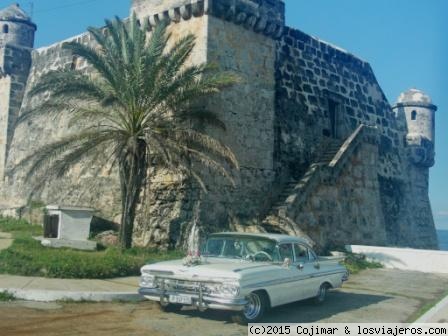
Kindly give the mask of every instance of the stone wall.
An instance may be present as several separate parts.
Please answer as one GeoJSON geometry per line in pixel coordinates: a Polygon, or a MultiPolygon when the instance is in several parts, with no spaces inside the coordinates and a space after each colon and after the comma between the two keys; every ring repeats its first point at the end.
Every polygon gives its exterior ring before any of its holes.
{"type": "Polygon", "coordinates": [[[387,245],[387,239],[380,200],[380,190],[376,172],[376,166],[378,158],[378,149],[376,145],[365,143],[359,147],[346,165],[341,174],[333,181],[321,184],[316,187],[295,218],[295,222],[301,224],[302,230],[308,234],[318,246],[327,248],[343,246],[347,241],[371,245],[387,245]]]}
{"type": "Polygon", "coordinates": [[[404,129],[400,129],[389,104],[377,82],[369,64],[342,50],[298,30],[286,28],[277,48],[277,101],[276,105],[277,119],[277,155],[279,164],[286,162],[293,166],[299,166],[317,155],[321,142],[330,136],[332,126],[329,113],[329,102],[337,104],[336,129],[335,139],[342,140],[349,136],[360,123],[378,127],[381,138],[381,154],[379,158],[383,174],[394,176],[402,174],[395,152],[403,143],[404,129]]]}
{"type": "MultiPolygon", "coordinates": [[[[208,130],[233,149],[241,165],[241,172],[236,173],[236,187],[232,186],[229,181],[210,172],[203,172],[209,190],[206,194],[188,178],[156,169],[150,171],[150,178],[140,204],[135,233],[135,243],[142,245],[173,246],[190,231],[193,218],[200,224],[211,223],[203,226],[206,231],[218,230],[242,223],[257,223],[264,205],[264,195],[270,190],[273,179],[273,129],[275,82],[274,78],[275,42],[269,37],[210,16],[199,16],[173,23],[169,27],[173,42],[188,33],[196,35],[196,46],[189,62],[195,65],[209,60],[216,63],[224,70],[233,71],[241,77],[241,83],[234,88],[212,98],[206,103],[226,122],[227,132],[212,129],[208,130]],[[245,49],[239,45],[239,41],[244,41],[245,49]],[[261,48],[263,53],[255,52],[261,48]]],[[[68,175],[47,186],[39,197],[43,202],[76,205],[90,205],[101,211],[100,216],[118,221],[120,208],[117,177],[114,171],[109,175],[106,168],[95,177],[97,166],[83,162],[72,169],[68,175]]],[[[11,167],[27,155],[47,143],[77,129],[67,126],[67,112],[62,112],[55,118],[41,117],[18,126],[10,153],[9,166],[11,167]]],[[[33,65],[28,83],[28,91],[46,71],[71,67],[74,60],[70,54],[62,49],[62,43],[45,48],[37,49],[33,54],[33,65]]],[[[15,203],[23,204],[29,188],[23,183],[23,171],[9,179],[3,197],[15,200],[15,203]]],[[[42,97],[32,98],[27,94],[23,102],[22,112],[35,107],[42,97]]],[[[81,43],[93,43],[88,33],[73,38],[81,43]]],[[[89,71],[85,63],[76,60],[77,70],[89,71]]]]}
{"type": "Polygon", "coordinates": [[[7,138],[9,117],[9,106],[11,87],[11,77],[7,76],[8,77],[1,77],[0,80],[0,177],[4,177],[4,171],[5,167],[7,150],[6,146],[7,142],[7,138]]]}
{"type": "Polygon", "coordinates": [[[0,105],[0,136],[1,140],[0,145],[0,179],[4,178],[5,167],[10,146],[11,145],[15,126],[20,110],[31,65],[31,49],[8,44],[0,48],[0,69],[2,69],[3,77],[0,74],[0,94],[4,96],[0,105]]]}
{"type": "Polygon", "coordinates": [[[240,83],[209,99],[205,104],[224,121],[227,130],[211,129],[207,130],[233,150],[240,164],[240,172],[233,171],[236,185],[232,186],[228,180],[211,172],[202,171],[208,189],[206,193],[190,180],[172,176],[168,173],[155,177],[149,184],[149,190],[146,194],[148,201],[143,201],[142,219],[137,227],[136,238],[143,245],[166,242],[168,237],[170,246],[184,240],[189,236],[195,223],[203,234],[215,231],[234,229],[238,227],[258,224],[266,208],[266,195],[270,192],[275,176],[273,169],[273,153],[274,139],[273,135],[275,84],[274,72],[275,58],[275,42],[272,38],[210,15],[202,17],[207,28],[206,55],[207,61],[215,63],[223,70],[231,71],[240,77],[240,83]],[[153,184],[161,186],[165,193],[154,193],[151,188],[153,184]]]}
{"type": "Polygon", "coordinates": [[[378,138],[375,145],[368,147],[370,152],[364,150],[365,160],[358,153],[335,185],[328,186],[323,183],[312,192],[302,214],[295,219],[298,226],[319,242],[333,244],[355,240],[369,244],[379,244],[386,243],[392,245],[422,247],[436,247],[435,231],[428,200],[427,170],[417,168],[409,162],[405,141],[408,131],[404,115],[395,115],[376,80],[370,65],[344,50],[294,29],[286,28],[277,46],[276,138],[275,153],[277,167],[288,168],[290,176],[299,180],[311,164],[319,161],[329,144],[337,144],[344,140],[361,124],[373,126],[377,129],[378,138]],[[333,107],[336,116],[330,115],[333,107]],[[370,157],[376,152],[375,161],[370,157]]]}
{"type": "MultiPolygon", "coordinates": [[[[112,220],[120,214],[119,187],[114,176],[109,174],[108,167],[95,166],[87,162],[82,162],[74,167],[65,177],[54,181],[45,187],[41,194],[34,197],[48,204],[54,203],[61,204],[92,206],[102,211],[99,213],[112,220]]],[[[44,145],[77,130],[74,128],[70,128],[68,124],[68,111],[62,111],[56,116],[40,116],[18,125],[14,131],[14,135],[8,155],[8,168],[12,167],[25,157],[44,145]]],[[[34,50],[32,54],[32,66],[27,83],[25,96],[20,111],[22,113],[35,107],[45,99],[49,99],[47,94],[32,98],[28,93],[30,89],[44,73],[50,70],[67,69],[71,67],[74,60],[70,53],[62,49],[62,42],[48,47],[34,50]]],[[[24,182],[24,171],[20,171],[14,175],[7,178],[2,189],[2,198],[15,205],[25,205],[30,189],[30,184],[24,182]]],[[[87,34],[82,34],[72,39],[85,43],[91,43],[91,37],[87,34]]],[[[87,70],[85,62],[77,62],[77,68],[87,70]]]]}
{"type": "MultiPolygon", "coordinates": [[[[52,203],[84,206],[89,205],[99,210],[99,215],[110,220],[119,221],[121,208],[118,178],[115,171],[110,172],[108,167],[101,167],[100,163],[95,164],[84,162],[75,167],[64,177],[46,186],[41,195],[35,196],[46,203],[52,203]]],[[[13,166],[26,156],[46,144],[72,132],[76,132],[76,127],[69,128],[67,111],[63,111],[56,117],[42,116],[19,125],[16,129],[13,144],[9,154],[8,167],[13,166]]],[[[71,54],[62,48],[62,43],[58,43],[51,46],[34,50],[32,56],[32,67],[27,85],[27,90],[31,89],[42,75],[49,70],[68,69],[76,62],[76,70],[83,71],[90,71],[84,60],[75,60],[71,54]]],[[[206,25],[202,18],[195,18],[189,21],[170,26],[169,30],[174,41],[190,32],[197,37],[197,45],[190,59],[190,63],[201,63],[205,61],[205,51],[206,25]]],[[[8,200],[8,203],[24,205],[30,189],[24,182],[24,172],[20,171],[9,179],[3,189],[3,198],[8,200]]],[[[45,99],[49,97],[45,95],[33,98],[26,93],[22,106],[21,113],[34,108],[45,99]]],[[[87,44],[93,44],[91,35],[86,33],[70,39],[87,44]]],[[[157,184],[152,190],[157,194],[157,184]]],[[[162,195],[164,189],[162,182],[162,195]]]]}

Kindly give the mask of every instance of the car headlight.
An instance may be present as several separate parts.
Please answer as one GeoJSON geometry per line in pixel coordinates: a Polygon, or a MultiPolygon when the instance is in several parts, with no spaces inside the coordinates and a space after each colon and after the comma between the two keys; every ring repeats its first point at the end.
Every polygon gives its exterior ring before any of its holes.
{"type": "Polygon", "coordinates": [[[143,271],[140,280],[140,287],[151,288],[156,288],[157,286],[156,282],[155,281],[155,277],[152,275],[143,271]]]}
{"type": "Polygon", "coordinates": [[[234,297],[238,296],[240,289],[239,285],[235,284],[222,284],[220,288],[223,294],[223,296],[227,296],[234,297]]]}
{"type": "Polygon", "coordinates": [[[213,296],[228,297],[235,297],[239,295],[240,289],[239,284],[233,283],[223,283],[221,284],[206,284],[205,287],[207,293],[213,296]]]}

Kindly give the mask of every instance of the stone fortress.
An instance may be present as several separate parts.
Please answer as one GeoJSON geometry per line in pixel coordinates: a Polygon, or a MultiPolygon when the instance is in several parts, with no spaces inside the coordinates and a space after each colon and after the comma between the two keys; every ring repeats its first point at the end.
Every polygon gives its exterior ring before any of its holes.
{"type": "MultiPolygon", "coordinates": [[[[415,88],[404,92],[392,106],[387,100],[369,64],[346,51],[296,29],[285,25],[285,7],[282,0],[133,0],[130,12],[135,12],[141,22],[148,21],[151,28],[162,20],[167,20],[173,40],[192,32],[196,37],[196,47],[190,63],[215,62],[223,69],[235,72],[243,79],[241,83],[205,101],[226,123],[228,131],[210,130],[217,137],[232,148],[240,163],[240,171],[236,172],[236,188],[220,177],[206,172],[208,192],[204,193],[185,176],[175,176],[156,167],[151,170],[147,189],[142,193],[134,237],[135,245],[173,247],[201,233],[228,230],[278,232],[308,237],[322,249],[347,244],[357,244],[437,248],[437,240],[428,193],[429,168],[434,165],[434,127],[436,107],[427,95],[415,88]]],[[[32,49],[36,26],[18,6],[12,5],[0,12],[0,166],[2,201],[4,209],[24,206],[29,187],[23,181],[23,173],[6,174],[8,168],[46,143],[73,130],[67,126],[67,111],[52,119],[41,118],[17,125],[15,121],[20,114],[36,106],[37,101],[27,93],[42,73],[54,69],[89,70],[85,63],[62,50],[62,42],[44,48],[32,49]]],[[[79,164],[63,178],[46,187],[38,199],[46,203],[93,206],[100,211],[99,216],[114,221],[119,220],[120,204],[117,174],[106,167],[79,164]]],[[[88,33],[72,38],[85,43],[93,43],[88,33]]]]}

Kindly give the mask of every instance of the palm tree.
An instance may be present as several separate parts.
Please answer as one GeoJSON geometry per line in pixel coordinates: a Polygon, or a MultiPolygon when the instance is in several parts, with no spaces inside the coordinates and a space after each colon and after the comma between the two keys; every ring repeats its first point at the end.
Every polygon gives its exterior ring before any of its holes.
{"type": "Polygon", "coordinates": [[[205,189],[204,183],[198,170],[191,168],[199,163],[213,169],[232,180],[229,168],[238,168],[237,160],[229,148],[206,133],[204,126],[211,125],[225,129],[225,125],[215,115],[198,104],[199,100],[218,92],[223,88],[237,82],[238,78],[231,73],[221,72],[210,64],[188,65],[187,62],[194,48],[195,40],[194,35],[187,35],[174,43],[172,47],[167,47],[170,36],[166,31],[166,23],[158,24],[148,37],[146,26],[141,26],[134,15],[127,23],[119,19],[107,20],[104,29],[88,28],[96,43],[95,47],[73,42],[64,43],[63,48],[70,50],[75,57],[83,58],[94,70],[89,72],[68,70],[47,72],[31,90],[30,95],[40,97],[50,92],[50,99],[22,115],[19,122],[38,115],[47,114],[57,114],[69,110],[70,125],[76,125],[76,131],[54,142],[45,145],[19,162],[13,169],[25,166],[26,180],[39,176],[38,182],[33,182],[33,190],[40,190],[50,178],[63,176],[75,164],[88,159],[118,167],[122,207],[120,238],[122,249],[131,247],[136,207],[141,191],[145,184],[149,167],[155,162],[177,173],[183,173],[194,178],[205,189]]]}

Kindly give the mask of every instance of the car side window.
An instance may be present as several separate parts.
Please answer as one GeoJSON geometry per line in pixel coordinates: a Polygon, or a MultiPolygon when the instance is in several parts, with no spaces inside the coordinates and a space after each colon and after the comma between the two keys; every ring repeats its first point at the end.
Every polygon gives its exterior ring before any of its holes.
{"type": "Polygon", "coordinates": [[[308,249],[308,254],[310,263],[311,262],[315,262],[317,261],[317,257],[315,253],[310,249],[308,249]]]}
{"type": "Polygon", "coordinates": [[[307,262],[308,260],[308,249],[304,246],[300,244],[294,244],[295,254],[296,258],[296,262],[307,262]]]}
{"type": "Polygon", "coordinates": [[[285,258],[289,258],[291,261],[291,263],[294,259],[294,254],[292,244],[280,244],[279,247],[279,252],[281,260],[282,262],[285,258]]]}

